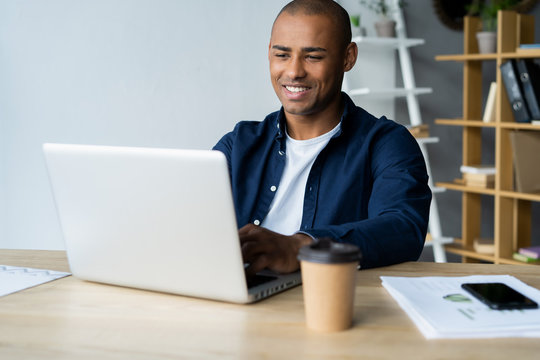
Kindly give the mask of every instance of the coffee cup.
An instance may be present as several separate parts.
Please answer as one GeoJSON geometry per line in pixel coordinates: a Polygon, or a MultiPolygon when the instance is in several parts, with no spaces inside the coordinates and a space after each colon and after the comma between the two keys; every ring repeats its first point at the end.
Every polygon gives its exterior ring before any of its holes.
{"type": "Polygon", "coordinates": [[[361,255],[358,247],[354,245],[334,242],[329,239],[318,239],[314,243],[305,246],[300,249],[298,257],[300,261],[302,277],[305,314],[307,327],[313,330],[323,332],[331,332],[340,331],[350,328],[352,324],[354,304],[354,298],[356,283],[356,275],[361,255]]]}

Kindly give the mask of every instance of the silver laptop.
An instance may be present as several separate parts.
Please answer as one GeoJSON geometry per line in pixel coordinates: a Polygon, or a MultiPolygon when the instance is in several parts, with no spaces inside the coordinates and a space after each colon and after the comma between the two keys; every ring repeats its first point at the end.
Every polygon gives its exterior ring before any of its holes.
{"type": "Polygon", "coordinates": [[[299,284],[301,280],[299,273],[279,276],[268,272],[246,280],[239,240],[226,158],[222,153],[215,151],[116,147],[58,144],[43,144],[48,171],[64,237],[69,263],[73,275],[86,280],[150,290],[238,303],[253,302],[299,284]]]}

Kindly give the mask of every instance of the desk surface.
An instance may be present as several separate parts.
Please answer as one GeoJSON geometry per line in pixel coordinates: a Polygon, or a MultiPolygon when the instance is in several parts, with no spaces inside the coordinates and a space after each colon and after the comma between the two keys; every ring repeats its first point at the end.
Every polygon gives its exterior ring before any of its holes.
{"type": "MultiPolygon", "coordinates": [[[[540,267],[512,265],[457,264],[415,263],[411,262],[383,268],[359,271],[357,282],[354,327],[347,331],[329,334],[314,333],[305,327],[301,286],[251,305],[238,305],[98,284],[68,277],[0,298],[0,359],[68,359],[162,359],[183,358],[256,359],[260,358],[301,359],[333,358],[400,359],[536,359],[540,350],[540,340],[517,338],[466,340],[426,340],[407,316],[381,285],[379,276],[409,276],[440,275],[457,276],[475,274],[510,274],[535,287],[540,289],[540,267]]],[[[0,264],[68,271],[65,253],[61,251],[0,250],[0,264]]]]}

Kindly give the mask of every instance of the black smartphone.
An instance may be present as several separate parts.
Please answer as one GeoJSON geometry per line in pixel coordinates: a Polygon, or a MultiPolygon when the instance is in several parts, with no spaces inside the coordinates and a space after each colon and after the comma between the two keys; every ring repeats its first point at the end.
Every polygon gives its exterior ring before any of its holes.
{"type": "Polygon", "coordinates": [[[460,286],[475,297],[487,305],[492,309],[498,310],[519,309],[533,309],[538,308],[538,304],[532,300],[510,287],[503,283],[465,283],[460,286]]]}

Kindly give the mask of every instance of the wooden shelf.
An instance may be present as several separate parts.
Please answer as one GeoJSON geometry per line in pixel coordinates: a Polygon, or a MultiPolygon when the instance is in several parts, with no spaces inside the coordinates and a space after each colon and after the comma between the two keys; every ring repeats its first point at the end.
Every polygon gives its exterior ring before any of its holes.
{"type": "Polygon", "coordinates": [[[492,122],[484,122],[481,120],[474,120],[454,119],[436,119],[435,122],[436,124],[445,125],[456,126],[479,127],[485,127],[492,128],[496,127],[496,124],[492,122]]]}
{"type": "Polygon", "coordinates": [[[497,123],[493,122],[484,122],[481,120],[474,119],[466,120],[457,118],[455,119],[442,119],[435,119],[435,123],[441,125],[457,126],[478,127],[492,127],[490,128],[499,127],[509,129],[536,130],[540,130],[540,125],[528,123],[506,122],[501,122],[497,123]]]}
{"type": "Polygon", "coordinates": [[[438,187],[442,187],[447,189],[471,193],[487,195],[495,195],[495,190],[491,188],[485,188],[481,187],[469,186],[451,182],[437,182],[435,185],[438,187]]]}
{"type": "Polygon", "coordinates": [[[474,249],[464,246],[460,241],[456,241],[450,244],[445,244],[445,251],[458,255],[465,257],[474,259],[482,261],[491,262],[501,264],[526,265],[535,266],[539,266],[540,264],[530,263],[526,263],[512,259],[512,258],[495,257],[495,255],[477,253],[474,249]]]}
{"type": "Polygon", "coordinates": [[[492,128],[495,134],[494,163],[497,170],[495,177],[495,188],[474,187],[455,182],[436,183],[437,186],[462,192],[462,241],[457,241],[445,247],[446,251],[463,256],[463,262],[485,261],[502,264],[526,264],[510,258],[520,247],[530,246],[532,221],[531,216],[531,202],[540,202],[540,193],[525,193],[509,190],[514,188],[514,177],[513,154],[510,133],[514,130],[525,130],[536,131],[540,130],[540,125],[513,122],[514,117],[499,68],[501,64],[511,59],[540,57],[540,49],[524,50],[519,48],[520,43],[534,43],[534,17],[530,15],[519,15],[512,11],[498,11],[498,52],[493,54],[478,54],[476,33],[481,24],[479,18],[464,17],[464,53],[455,55],[440,55],[435,58],[439,61],[463,61],[463,117],[456,119],[443,118],[434,120],[436,124],[462,127],[462,164],[481,164],[483,159],[482,128],[492,128]],[[482,214],[483,208],[482,195],[493,196],[494,218],[493,238],[497,248],[493,255],[481,254],[474,251],[473,244],[475,239],[483,237],[482,214]],[[496,61],[495,76],[498,89],[495,104],[495,121],[488,123],[481,122],[483,111],[483,75],[482,66],[484,61],[496,61]]]}
{"type": "Polygon", "coordinates": [[[502,197],[514,199],[525,200],[529,201],[540,202],[540,193],[522,193],[514,191],[499,190],[499,195],[502,197]]]}
{"type": "Polygon", "coordinates": [[[486,54],[480,54],[476,53],[474,54],[467,54],[445,55],[439,55],[434,58],[438,61],[477,61],[492,60],[496,60],[498,56],[497,57],[498,53],[486,54]]]}
{"type": "Polygon", "coordinates": [[[479,194],[488,195],[499,195],[497,196],[513,199],[532,201],[536,202],[540,202],[540,193],[522,193],[514,191],[501,190],[497,190],[490,188],[485,188],[465,185],[452,182],[436,182],[435,186],[451,190],[459,191],[463,192],[479,194]]]}
{"type": "Polygon", "coordinates": [[[510,129],[514,129],[533,130],[540,130],[540,125],[533,124],[527,123],[507,122],[502,122],[497,125],[501,127],[501,128],[510,129]]]}
{"type": "Polygon", "coordinates": [[[466,257],[472,258],[489,262],[495,262],[495,256],[487,254],[481,254],[476,252],[471,248],[466,248],[462,243],[456,242],[454,243],[445,245],[445,250],[450,253],[456,254],[461,256],[466,257]]]}
{"type": "Polygon", "coordinates": [[[439,55],[434,58],[438,61],[485,61],[501,59],[528,58],[536,58],[540,57],[540,49],[530,49],[524,50],[518,49],[517,51],[513,52],[482,54],[475,53],[469,54],[440,55],[439,55]]]}
{"type": "Polygon", "coordinates": [[[535,58],[540,57],[540,49],[516,49],[516,52],[504,53],[501,54],[501,57],[506,59],[509,58],[535,58]]]}

